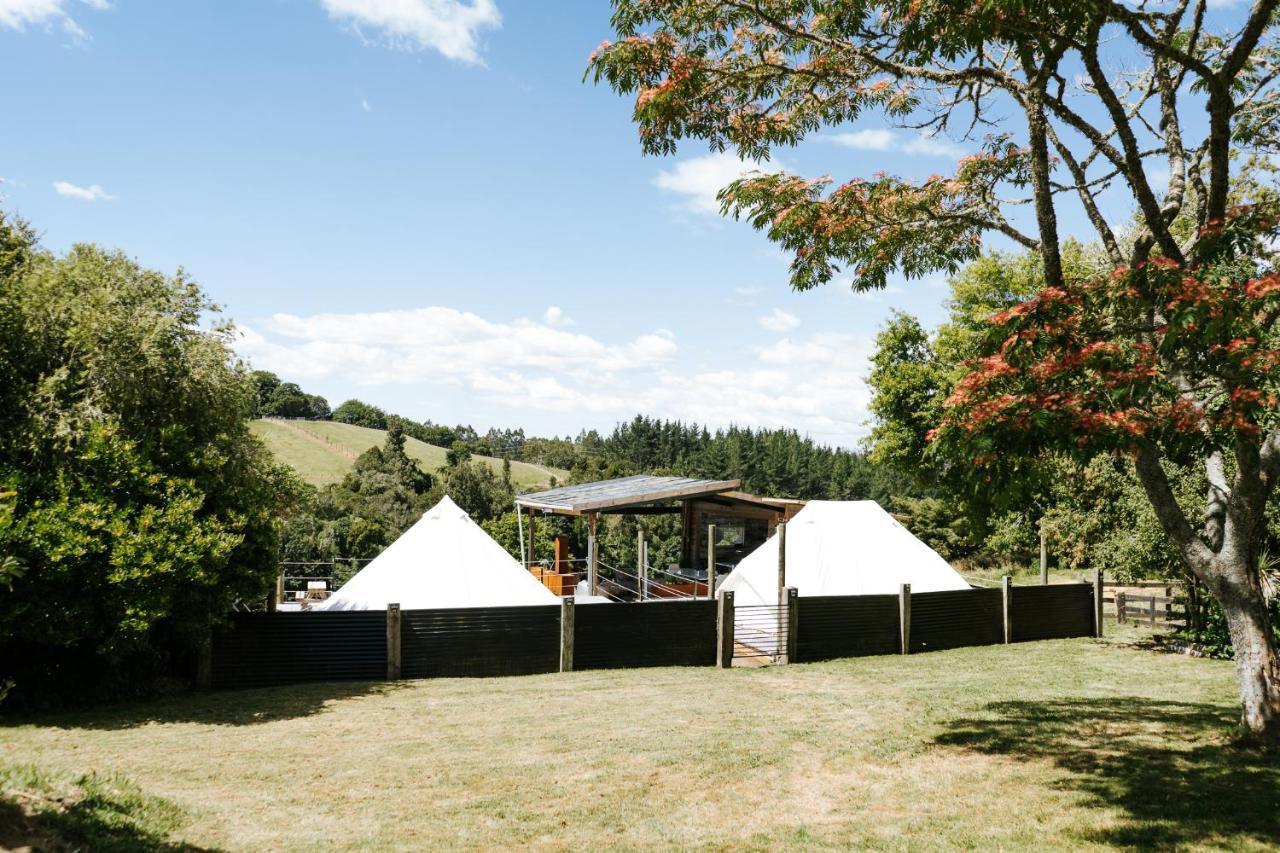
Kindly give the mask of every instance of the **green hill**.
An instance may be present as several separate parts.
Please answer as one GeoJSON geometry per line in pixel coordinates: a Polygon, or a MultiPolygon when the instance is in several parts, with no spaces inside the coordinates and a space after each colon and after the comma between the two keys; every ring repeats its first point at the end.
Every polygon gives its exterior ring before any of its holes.
{"type": "MultiPolygon", "coordinates": [[[[351,467],[356,457],[371,447],[383,444],[387,434],[383,431],[336,422],[269,419],[252,421],[251,429],[267,446],[279,460],[293,468],[303,480],[317,486],[338,482],[351,467]]],[[[563,483],[568,475],[564,470],[513,461],[511,467],[512,481],[519,490],[548,486],[552,477],[563,483]]],[[[432,471],[446,464],[446,450],[411,438],[406,438],[406,452],[421,463],[425,470],[432,471]]],[[[502,460],[476,455],[475,460],[483,462],[500,474],[502,467],[502,460]]]]}

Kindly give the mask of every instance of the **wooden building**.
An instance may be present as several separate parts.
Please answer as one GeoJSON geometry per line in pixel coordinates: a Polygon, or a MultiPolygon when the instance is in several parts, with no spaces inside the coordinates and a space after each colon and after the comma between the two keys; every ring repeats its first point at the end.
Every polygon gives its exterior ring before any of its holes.
{"type": "MultiPolygon", "coordinates": [[[[595,577],[595,561],[599,559],[595,544],[598,519],[600,515],[640,515],[681,514],[680,572],[691,580],[707,578],[708,525],[716,525],[716,575],[729,573],[736,563],[771,536],[777,523],[789,519],[805,505],[803,501],[763,497],[741,492],[739,480],[712,481],[687,478],[640,475],[631,477],[567,486],[520,496],[515,500],[525,525],[530,550],[537,514],[548,514],[583,517],[587,520],[589,576],[595,577]]],[[[545,579],[554,590],[561,583],[545,579]]],[[[569,574],[564,568],[556,567],[556,573],[569,574]]]]}

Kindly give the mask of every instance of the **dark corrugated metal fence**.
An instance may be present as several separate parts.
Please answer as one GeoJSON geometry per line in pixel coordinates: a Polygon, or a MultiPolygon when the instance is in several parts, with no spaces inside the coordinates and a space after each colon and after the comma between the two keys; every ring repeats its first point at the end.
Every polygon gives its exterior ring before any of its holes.
{"type": "Polygon", "coordinates": [[[334,680],[380,680],[386,678],[386,615],[384,611],[349,611],[345,612],[273,613],[233,613],[228,625],[214,634],[212,648],[212,684],[216,687],[247,687],[334,680]]]}
{"type": "MultiPolygon", "coordinates": [[[[562,639],[573,669],[716,665],[717,659],[717,602],[705,600],[576,605],[573,609],[573,638],[562,637],[561,605],[401,611],[399,641],[401,677],[499,676],[554,672],[559,670],[562,639]]],[[[388,624],[386,611],[233,613],[227,625],[215,632],[207,671],[214,687],[246,687],[335,680],[380,680],[388,677],[388,624]]],[[[896,595],[793,597],[786,608],[765,608],[769,631],[787,630],[789,659],[797,662],[900,652],[902,600],[896,595]]],[[[1003,643],[1005,615],[1002,589],[913,593],[910,597],[909,652],[1003,643]]],[[[1013,641],[1089,636],[1095,632],[1095,589],[1087,584],[1010,587],[1008,616],[1013,641]]],[[[750,647],[749,620],[734,619],[746,627],[736,645],[750,647]]]]}
{"type": "Polygon", "coordinates": [[[559,667],[560,605],[483,608],[416,610],[402,611],[401,636],[402,676],[408,678],[524,675],[557,671],[559,667]]]}
{"type": "Polygon", "coordinates": [[[1001,589],[971,589],[965,590],[915,593],[911,595],[910,648],[911,653],[967,646],[999,644],[1003,642],[1003,598],[1001,589]]]}
{"type": "Polygon", "coordinates": [[[1024,641],[1086,636],[1094,632],[1095,609],[1094,592],[1091,584],[1057,584],[1038,586],[1014,586],[1011,592],[1010,613],[1013,641],[1024,641]]]}
{"type": "Polygon", "coordinates": [[[798,662],[813,661],[844,657],[897,653],[900,649],[899,597],[895,595],[868,595],[864,596],[839,596],[801,597],[798,601],[798,648],[792,652],[792,659],[798,662]]]}
{"type": "Polygon", "coordinates": [[[585,669],[666,666],[714,666],[716,662],[716,603],[710,599],[578,605],[575,610],[574,669],[585,669]]]}

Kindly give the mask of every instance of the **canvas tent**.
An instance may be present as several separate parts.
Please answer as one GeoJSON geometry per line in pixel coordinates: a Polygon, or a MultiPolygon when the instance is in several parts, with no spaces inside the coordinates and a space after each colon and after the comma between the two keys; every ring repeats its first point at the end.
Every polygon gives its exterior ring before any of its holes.
{"type": "MultiPolygon", "coordinates": [[[[800,596],[897,594],[902,583],[910,584],[913,592],[969,589],[969,584],[936,552],[913,535],[874,501],[811,501],[787,524],[786,586],[797,588],[800,596]]],[[[776,533],[749,555],[717,586],[721,590],[733,590],[736,606],[778,605],[778,537],[776,533]]]]}
{"type": "Polygon", "coordinates": [[[424,609],[556,604],[560,599],[527,571],[448,497],[443,499],[331,597],[313,609],[336,610],[385,609],[389,603],[398,603],[402,609],[424,609]]]}

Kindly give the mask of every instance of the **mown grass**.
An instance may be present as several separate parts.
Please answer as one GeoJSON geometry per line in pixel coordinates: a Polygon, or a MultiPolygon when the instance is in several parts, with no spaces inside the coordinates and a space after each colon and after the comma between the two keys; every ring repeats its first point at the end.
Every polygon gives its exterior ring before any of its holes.
{"type": "MultiPolygon", "coordinates": [[[[261,438],[279,461],[294,469],[303,480],[317,486],[338,482],[352,466],[354,456],[385,442],[386,432],[338,422],[314,421],[301,421],[285,424],[269,420],[258,420],[251,423],[252,431],[261,438]],[[302,435],[301,430],[347,451],[348,455],[302,435]]],[[[563,483],[568,475],[566,471],[520,462],[512,462],[512,480],[518,489],[530,489],[547,486],[552,477],[563,483]]],[[[421,463],[424,470],[433,471],[446,465],[446,450],[409,437],[406,441],[406,453],[421,463]]],[[[503,460],[485,456],[475,457],[500,475],[503,460]]]]}
{"type": "Polygon", "coordinates": [[[186,823],[186,817],[181,808],[166,800],[145,794],[136,784],[120,776],[103,777],[93,774],[77,776],[51,774],[31,763],[0,767],[0,849],[127,851],[161,851],[198,848],[181,842],[172,842],[167,838],[186,823]]]}
{"type": "Polygon", "coordinates": [[[163,833],[165,842],[233,849],[351,847],[382,849],[532,847],[555,849],[851,847],[887,849],[1273,848],[1280,836],[1280,763],[1232,745],[1236,712],[1231,664],[1148,652],[1131,633],[1120,639],[1056,641],[754,669],[655,669],[491,679],[321,685],[215,693],[16,723],[0,730],[0,763],[35,765],[43,774],[131,778],[143,794],[175,805],[183,822],[163,833]]]}

